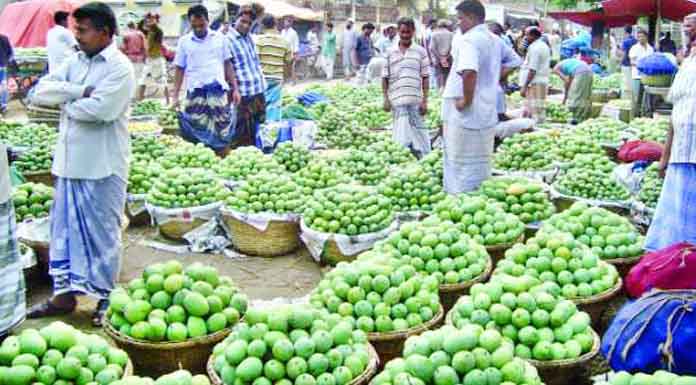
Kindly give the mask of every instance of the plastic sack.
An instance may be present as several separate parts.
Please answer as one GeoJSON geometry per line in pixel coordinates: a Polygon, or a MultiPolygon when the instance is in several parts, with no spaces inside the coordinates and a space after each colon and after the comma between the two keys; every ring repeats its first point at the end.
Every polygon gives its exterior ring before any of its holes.
{"type": "Polygon", "coordinates": [[[674,75],[678,70],[676,63],[671,60],[665,53],[654,53],[640,59],[637,64],[637,68],[640,73],[644,75],[654,76],[655,75],[674,75]]]}
{"type": "Polygon", "coordinates": [[[179,123],[179,131],[181,136],[186,140],[193,143],[202,143],[215,151],[220,151],[228,147],[231,142],[236,138],[236,131],[237,111],[236,107],[230,107],[230,127],[224,135],[219,135],[219,131],[197,125],[190,115],[183,112],[178,112],[177,115],[179,123]]]}
{"type": "Polygon", "coordinates": [[[317,103],[323,102],[327,102],[330,100],[323,95],[319,93],[310,91],[303,94],[297,97],[298,101],[305,106],[311,106],[317,103]]]}
{"type": "Polygon", "coordinates": [[[682,242],[644,255],[638,264],[631,269],[625,280],[626,289],[630,296],[636,298],[653,289],[696,289],[696,255],[696,246],[687,242],[682,242]]]}
{"type": "Polygon", "coordinates": [[[257,131],[255,143],[256,147],[267,152],[271,152],[280,143],[293,140],[293,125],[292,121],[286,120],[279,120],[281,121],[268,122],[260,125],[259,130],[257,131]]]}
{"type": "Polygon", "coordinates": [[[620,147],[618,154],[619,160],[627,163],[637,161],[657,161],[661,158],[663,150],[663,146],[657,142],[637,140],[633,140],[627,142],[620,147]]]}
{"type": "Polygon", "coordinates": [[[696,344],[696,290],[661,291],[655,290],[625,305],[619,310],[602,339],[601,352],[614,371],[622,371],[652,373],[660,369],[669,371],[679,375],[696,374],[696,355],[692,352],[696,344]]]}
{"type": "Polygon", "coordinates": [[[161,225],[173,221],[191,222],[195,219],[202,219],[207,221],[213,218],[218,212],[222,204],[221,202],[217,202],[202,206],[186,208],[164,208],[156,206],[146,202],[145,206],[155,224],[161,225]]]}
{"type": "Polygon", "coordinates": [[[356,255],[371,248],[377,241],[385,239],[389,234],[398,228],[398,222],[396,219],[389,227],[374,233],[370,233],[353,236],[320,232],[309,228],[302,219],[300,223],[300,237],[315,260],[320,263],[325,245],[330,239],[335,241],[341,253],[345,255],[356,255]]]}

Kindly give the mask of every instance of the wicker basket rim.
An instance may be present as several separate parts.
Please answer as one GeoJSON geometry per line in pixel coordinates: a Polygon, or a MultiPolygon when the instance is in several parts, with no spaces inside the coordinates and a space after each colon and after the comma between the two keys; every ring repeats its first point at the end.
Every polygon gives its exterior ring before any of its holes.
{"type": "Polygon", "coordinates": [[[42,171],[28,171],[22,172],[22,175],[25,176],[37,176],[52,175],[52,174],[51,170],[44,170],[42,171]]]}
{"type": "Polygon", "coordinates": [[[548,361],[542,361],[531,359],[525,360],[538,369],[547,368],[570,367],[577,366],[590,360],[599,353],[600,345],[600,337],[591,327],[590,330],[593,336],[593,345],[590,351],[574,359],[568,359],[548,361]]]}
{"type": "Polygon", "coordinates": [[[619,276],[615,285],[610,289],[604,292],[591,297],[585,298],[572,299],[571,301],[578,305],[586,305],[601,302],[608,299],[613,297],[622,289],[623,283],[622,277],[619,276]]]}
{"type": "Polygon", "coordinates": [[[485,247],[487,251],[497,251],[510,248],[516,244],[524,241],[524,231],[515,241],[501,244],[484,246],[485,247]]]}
{"type": "MultiPolygon", "coordinates": [[[[220,213],[223,218],[230,218],[233,220],[245,224],[247,224],[235,217],[230,213],[238,213],[250,216],[258,215],[262,214],[281,215],[300,215],[296,213],[274,213],[270,212],[256,213],[246,213],[240,212],[233,210],[228,207],[223,203],[220,209],[220,213]]],[[[269,223],[273,222],[277,222],[283,224],[288,224],[292,223],[294,224],[299,223],[299,220],[284,220],[272,219],[268,221],[269,223]]]]}
{"type": "Polygon", "coordinates": [[[419,334],[438,324],[444,317],[444,309],[441,304],[438,311],[432,319],[422,324],[403,331],[397,331],[382,333],[372,332],[368,333],[368,341],[388,341],[402,339],[419,334]]]}
{"type": "MultiPolygon", "coordinates": [[[[371,378],[377,371],[379,363],[379,357],[373,346],[368,342],[367,344],[368,348],[369,360],[366,369],[349,383],[346,385],[359,385],[365,380],[371,378]]],[[[208,360],[206,367],[206,371],[213,385],[224,385],[221,379],[214,368],[214,358],[212,354],[208,360]]]]}
{"type": "Polygon", "coordinates": [[[443,284],[439,286],[439,292],[448,292],[457,291],[468,288],[472,286],[477,283],[482,282],[488,279],[492,272],[493,268],[492,258],[489,255],[488,258],[485,270],[478,276],[468,281],[456,284],[443,284]]]}
{"type": "Polygon", "coordinates": [[[643,254],[638,256],[624,258],[606,259],[602,260],[613,265],[618,265],[631,264],[636,262],[643,258],[643,254]]]}
{"type": "Polygon", "coordinates": [[[124,345],[136,347],[140,349],[159,350],[176,350],[190,348],[195,346],[212,344],[220,341],[230,334],[232,328],[227,328],[206,336],[198,337],[179,342],[172,342],[168,341],[158,342],[147,342],[134,339],[119,332],[112,326],[106,314],[103,320],[103,328],[106,334],[116,341],[124,345]]]}

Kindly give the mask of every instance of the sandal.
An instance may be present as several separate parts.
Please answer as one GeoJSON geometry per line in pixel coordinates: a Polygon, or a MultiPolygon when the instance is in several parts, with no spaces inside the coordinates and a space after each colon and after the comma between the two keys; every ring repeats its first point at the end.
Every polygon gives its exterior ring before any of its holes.
{"type": "Polygon", "coordinates": [[[95,311],[92,316],[92,322],[93,326],[97,327],[101,327],[104,316],[107,310],[110,302],[106,299],[101,299],[98,303],[95,311]]]}
{"type": "Polygon", "coordinates": [[[61,316],[73,313],[76,307],[76,303],[69,307],[61,307],[54,305],[52,301],[48,300],[49,301],[32,306],[27,313],[26,318],[30,319],[34,319],[48,317],[61,316]]]}

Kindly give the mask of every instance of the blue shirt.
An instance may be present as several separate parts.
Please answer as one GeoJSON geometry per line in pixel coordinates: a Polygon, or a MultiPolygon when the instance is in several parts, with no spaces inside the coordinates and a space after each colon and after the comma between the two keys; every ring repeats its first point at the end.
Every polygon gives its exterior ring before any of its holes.
{"type": "Polygon", "coordinates": [[[368,64],[372,56],[372,42],[370,38],[364,35],[360,35],[357,40],[355,50],[356,48],[357,59],[359,65],[364,65],[368,64]]]}
{"type": "Polygon", "coordinates": [[[123,181],[128,181],[129,135],[127,126],[130,99],[134,94],[136,84],[133,67],[129,59],[113,43],[96,55],[89,57],[83,52],[70,56],[58,67],[42,78],[35,87],[31,97],[32,102],[41,105],[61,105],[61,112],[59,134],[55,149],[52,170],[53,175],[65,178],[96,180],[116,175],[123,181]],[[84,91],[88,86],[95,87],[89,97],[84,97],[84,91]]]}
{"type": "Polygon", "coordinates": [[[191,32],[181,37],[178,43],[174,64],[180,68],[184,69],[186,84],[186,89],[190,91],[217,82],[226,90],[230,88],[225,79],[224,62],[231,58],[228,40],[220,32],[209,30],[206,36],[201,39],[197,37],[191,32]]]}
{"type": "Polygon", "coordinates": [[[266,88],[266,83],[263,74],[260,61],[252,38],[250,34],[243,35],[239,34],[230,38],[230,43],[231,57],[239,89],[241,96],[251,96],[263,93],[266,88]]]}
{"type": "Polygon", "coordinates": [[[578,59],[572,58],[561,61],[559,64],[559,69],[562,74],[566,76],[574,76],[578,74],[587,72],[591,72],[590,67],[584,62],[578,59]]]}
{"type": "Polygon", "coordinates": [[[633,45],[637,44],[637,40],[632,36],[630,36],[624,40],[622,44],[622,50],[624,54],[621,64],[623,66],[629,66],[631,65],[629,56],[629,52],[633,45]]]}

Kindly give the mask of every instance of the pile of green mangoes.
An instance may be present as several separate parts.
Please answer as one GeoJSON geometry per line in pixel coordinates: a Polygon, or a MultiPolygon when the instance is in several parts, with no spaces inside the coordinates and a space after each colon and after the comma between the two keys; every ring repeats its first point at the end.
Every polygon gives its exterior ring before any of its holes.
{"type": "Polygon", "coordinates": [[[50,187],[43,184],[28,182],[30,183],[24,183],[14,188],[14,191],[11,193],[17,222],[22,222],[29,219],[33,219],[45,217],[49,215],[53,201],[54,191],[53,187],[50,187]]]}
{"type": "Polygon", "coordinates": [[[594,76],[593,81],[593,90],[606,90],[610,91],[614,90],[617,91],[621,90],[623,82],[623,78],[621,74],[617,73],[602,77],[603,76],[594,76]]]}
{"type": "Polygon", "coordinates": [[[31,147],[28,151],[21,153],[17,159],[13,163],[17,170],[23,173],[29,173],[46,172],[50,171],[52,167],[53,151],[53,146],[45,146],[31,147]]]}
{"type": "Polygon", "coordinates": [[[205,375],[200,374],[196,375],[193,375],[186,370],[178,370],[178,371],[163,375],[155,380],[149,377],[129,376],[124,376],[123,380],[118,380],[110,385],[210,385],[210,379],[205,375]]]}
{"type": "Polygon", "coordinates": [[[383,128],[387,127],[391,124],[392,118],[390,113],[384,111],[382,103],[372,103],[363,105],[357,109],[356,113],[353,116],[360,127],[369,128],[383,128]]]}
{"type": "Polygon", "coordinates": [[[134,161],[136,162],[131,162],[129,171],[127,191],[132,194],[136,194],[143,195],[149,192],[154,182],[164,170],[158,163],[150,163],[142,161],[134,161]]]}
{"type": "Polygon", "coordinates": [[[616,163],[612,162],[610,158],[604,154],[599,154],[594,153],[590,154],[577,154],[570,163],[564,164],[561,168],[564,170],[573,169],[573,168],[589,170],[596,170],[608,174],[612,172],[616,166],[616,163]]]}
{"type": "Polygon", "coordinates": [[[419,162],[435,179],[441,183],[443,179],[443,149],[434,149],[430,153],[423,157],[419,162]]]}
{"type": "Polygon", "coordinates": [[[215,164],[213,169],[217,175],[228,180],[232,180],[239,181],[244,180],[248,177],[264,171],[272,173],[280,173],[284,172],[283,167],[276,162],[271,156],[266,155],[258,148],[251,146],[244,146],[236,149],[232,151],[223,159],[215,164]]]}
{"type": "Polygon", "coordinates": [[[377,154],[385,160],[389,165],[398,165],[415,161],[415,158],[409,149],[403,146],[384,134],[383,133],[377,141],[367,146],[366,151],[377,154]]]}
{"type": "Polygon", "coordinates": [[[630,126],[637,131],[638,137],[639,139],[663,143],[666,141],[667,135],[670,125],[670,120],[666,118],[638,118],[630,121],[630,126]]]}
{"type": "Polygon", "coordinates": [[[182,148],[176,148],[165,153],[163,157],[159,160],[161,165],[166,169],[183,168],[199,168],[209,170],[213,169],[215,165],[219,162],[219,159],[213,151],[201,143],[199,143],[193,146],[189,146],[182,148]]]}
{"type": "Polygon", "coordinates": [[[103,338],[95,334],[86,334],[62,322],[54,322],[40,329],[25,329],[20,334],[7,337],[0,346],[0,379],[3,385],[21,385],[42,384],[46,385],[89,384],[112,385],[122,378],[129,359],[128,355],[122,350],[113,347],[103,338]]]}
{"type": "Polygon", "coordinates": [[[366,259],[348,263],[342,262],[324,276],[310,296],[310,303],[320,309],[326,309],[332,314],[338,314],[357,328],[367,333],[385,333],[410,329],[429,321],[441,310],[438,293],[438,284],[435,278],[418,274],[414,268],[408,265],[397,267],[374,260],[366,259]]]}
{"type": "Polygon", "coordinates": [[[417,272],[429,275],[437,279],[439,284],[460,284],[480,277],[485,271],[490,262],[489,256],[486,249],[457,228],[452,222],[441,220],[434,215],[420,222],[407,222],[398,231],[393,233],[384,241],[377,244],[373,251],[364,254],[359,258],[370,258],[369,253],[383,254],[386,258],[392,258],[390,263],[396,266],[412,266],[417,272]]]}
{"type": "Polygon", "coordinates": [[[543,186],[539,183],[526,178],[508,177],[497,177],[495,178],[490,178],[483,182],[479,190],[480,193],[488,198],[499,202],[504,211],[516,215],[525,224],[541,221],[550,217],[555,211],[555,207],[549,198],[547,193],[543,191],[543,186]]]}
{"type": "Polygon", "coordinates": [[[114,289],[109,297],[109,307],[106,315],[111,326],[120,333],[138,340],[157,342],[166,341],[179,342],[216,333],[237,323],[246,312],[248,303],[247,297],[239,292],[229,277],[220,277],[215,267],[194,263],[184,269],[181,263],[175,260],[150,265],[145,268],[141,277],[131,280],[126,287],[114,289]]]}
{"type": "Polygon", "coordinates": [[[302,191],[302,195],[311,196],[315,190],[331,187],[350,182],[350,177],[334,166],[325,160],[319,159],[309,164],[297,172],[293,178],[302,191]]]}
{"type": "Polygon", "coordinates": [[[556,145],[553,151],[552,157],[560,162],[568,162],[573,160],[577,155],[584,154],[593,154],[604,155],[605,151],[601,147],[595,140],[583,135],[563,135],[556,140],[556,145]]]}
{"type": "Polygon", "coordinates": [[[593,253],[602,259],[612,259],[637,257],[643,254],[643,247],[644,239],[628,219],[600,207],[591,207],[581,202],[576,202],[568,209],[549,218],[539,231],[548,232],[560,231],[572,234],[578,241],[591,248],[593,253]]]}
{"type": "Polygon", "coordinates": [[[263,310],[250,309],[243,322],[238,324],[224,341],[215,346],[212,357],[214,370],[224,385],[247,384],[265,385],[276,384],[317,385],[348,385],[366,370],[371,359],[366,334],[353,329],[350,322],[342,321],[341,317],[303,305],[290,306],[263,310]]]}
{"type": "Polygon", "coordinates": [[[294,144],[291,142],[284,142],[279,144],[273,153],[273,159],[284,167],[288,172],[297,172],[303,168],[312,161],[313,157],[308,149],[294,144]]]}
{"type": "Polygon", "coordinates": [[[131,116],[158,116],[163,108],[162,103],[158,100],[151,99],[147,99],[138,102],[134,105],[131,111],[131,116]]]}
{"type": "Polygon", "coordinates": [[[504,275],[498,275],[488,283],[472,285],[469,295],[461,297],[447,316],[456,328],[465,328],[472,324],[488,329],[496,330],[515,344],[515,356],[525,359],[532,359],[540,361],[555,361],[567,359],[576,359],[582,355],[591,351],[594,345],[594,334],[590,326],[591,320],[587,313],[578,311],[576,305],[569,300],[557,297],[545,290],[540,280],[525,276],[519,277],[504,275]]]}
{"type": "Polygon", "coordinates": [[[56,143],[58,132],[56,129],[45,124],[8,122],[0,122],[0,141],[4,142],[10,145],[16,146],[37,147],[49,147],[56,143]]]}
{"type": "Polygon", "coordinates": [[[596,143],[616,144],[621,141],[623,132],[628,128],[628,125],[621,121],[615,119],[604,117],[598,117],[600,118],[590,119],[578,124],[575,130],[576,132],[587,136],[596,143]]]}
{"type": "Polygon", "coordinates": [[[515,242],[524,235],[525,225],[516,215],[504,212],[499,203],[487,200],[486,198],[462,195],[457,197],[449,196],[444,200],[436,205],[434,211],[437,216],[443,220],[452,221],[457,225],[460,231],[467,234],[480,244],[487,246],[510,244],[515,242]]]}
{"type": "Polygon", "coordinates": [[[654,209],[657,205],[661,192],[664,180],[660,177],[658,164],[656,161],[646,169],[643,177],[638,195],[638,200],[649,207],[654,209]]]}
{"type": "Polygon", "coordinates": [[[377,232],[389,227],[395,219],[390,199],[361,186],[345,185],[346,184],[315,191],[311,199],[307,199],[303,215],[303,219],[309,228],[327,233],[344,234],[350,236],[377,232]]]}
{"type": "Polygon", "coordinates": [[[160,126],[165,127],[178,127],[179,123],[177,113],[175,110],[168,108],[164,108],[159,111],[158,122],[160,126]]]}
{"type": "Polygon", "coordinates": [[[271,173],[263,171],[255,175],[248,178],[233,192],[225,199],[225,206],[236,211],[248,213],[274,213],[278,214],[291,213],[300,213],[303,205],[303,198],[300,189],[297,185],[288,175],[271,173]]]}
{"type": "Polygon", "coordinates": [[[376,385],[416,384],[425,385],[485,385],[490,384],[513,385],[543,385],[536,368],[529,363],[514,355],[514,344],[494,329],[485,329],[478,325],[469,324],[457,329],[450,325],[407,338],[404,347],[403,356],[392,360],[385,365],[384,370],[373,379],[371,384],[376,385]]]}
{"type": "Polygon", "coordinates": [[[546,119],[551,122],[565,123],[569,122],[572,118],[572,114],[565,105],[558,103],[547,103],[545,111],[546,113],[546,119]]]}
{"type": "Polygon", "coordinates": [[[136,136],[131,138],[131,153],[135,162],[142,161],[149,162],[154,161],[158,161],[164,157],[170,150],[160,139],[154,136],[143,135],[141,136],[136,136]]]}
{"type": "Polygon", "coordinates": [[[495,167],[502,170],[519,171],[539,171],[551,169],[554,160],[552,154],[557,145],[556,140],[547,134],[542,132],[532,132],[534,133],[520,134],[504,139],[494,156],[494,161],[495,167]]]}
{"type": "Polygon", "coordinates": [[[442,188],[441,181],[437,180],[420,165],[413,165],[412,167],[396,170],[388,175],[378,186],[379,193],[391,199],[394,211],[399,212],[430,212],[435,204],[443,200],[446,196],[442,188]]]}
{"type": "Polygon", "coordinates": [[[627,189],[619,183],[608,173],[594,169],[574,169],[569,170],[561,175],[554,183],[554,187],[561,193],[565,195],[589,199],[611,201],[625,201],[629,199],[630,195],[627,189]]]}
{"type": "Polygon", "coordinates": [[[596,382],[596,385],[696,385],[696,377],[683,375],[681,376],[675,374],[664,370],[659,370],[652,374],[640,373],[633,374],[626,372],[620,372],[611,374],[608,381],[604,381],[596,382]]]}
{"type": "Polygon", "coordinates": [[[201,206],[223,201],[229,196],[230,192],[208,172],[206,170],[198,169],[176,168],[177,169],[164,170],[154,181],[145,201],[155,206],[165,208],[187,208],[201,206]]]}
{"type": "Polygon", "coordinates": [[[545,283],[546,289],[550,290],[554,295],[561,295],[566,299],[589,298],[606,292],[615,287],[619,278],[618,272],[614,266],[602,261],[590,249],[570,234],[558,232],[550,233],[540,233],[523,243],[516,244],[505,252],[505,259],[499,261],[494,272],[494,279],[497,274],[507,274],[517,277],[528,275],[545,283]]]}
{"type": "Polygon", "coordinates": [[[389,174],[388,164],[377,154],[365,151],[357,150],[350,150],[336,161],[337,167],[344,173],[349,176],[354,180],[362,184],[370,186],[376,186],[386,178],[389,174]]]}

